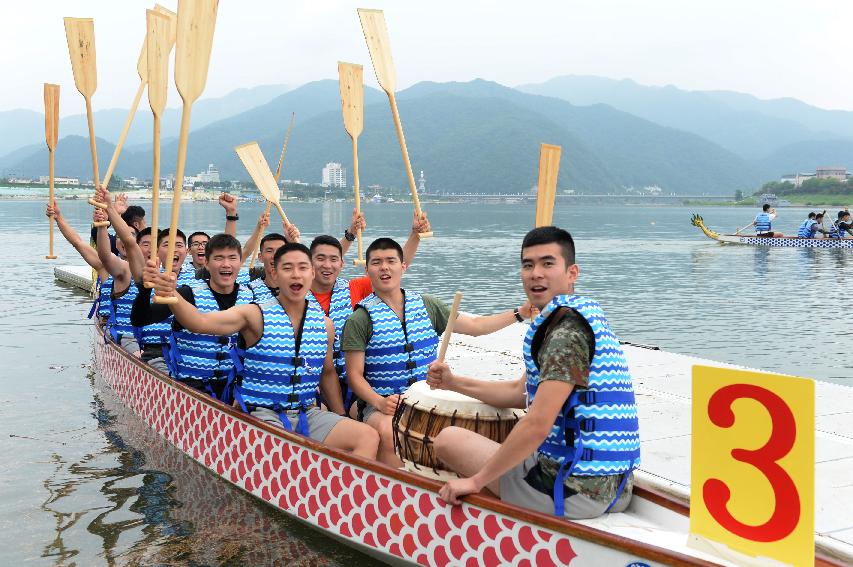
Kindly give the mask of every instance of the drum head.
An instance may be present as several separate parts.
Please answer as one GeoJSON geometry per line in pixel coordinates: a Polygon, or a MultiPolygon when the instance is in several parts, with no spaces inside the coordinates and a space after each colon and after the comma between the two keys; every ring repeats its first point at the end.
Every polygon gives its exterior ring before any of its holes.
{"type": "Polygon", "coordinates": [[[489,418],[512,419],[523,416],[526,412],[522,409],[504,408],[497,408],[465,395],[447,390],[431,389],[426,381],[419,381],[409,387],[401,397],[403,403],[423,409],[435,408],[435,413],[442,415],[450,415],[454,413],[460,417],[473,417],[479,414],[480,418],[489,418]]]}

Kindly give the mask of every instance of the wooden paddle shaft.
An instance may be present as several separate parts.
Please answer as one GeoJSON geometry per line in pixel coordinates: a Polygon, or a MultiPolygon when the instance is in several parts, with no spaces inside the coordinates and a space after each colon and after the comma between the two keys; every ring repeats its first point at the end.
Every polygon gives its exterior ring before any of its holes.
{"type": "MultiPolygon", "coordinates": [[[[52,148],[49,152],[49,202],[51,206],[55,206],[54,182],[55,176],[55,152],[52,148]]],[[[55,217],[51,216],[49,219],[49,255],[46,256],[46,259],[56,259],[57,257],[54,253],[54,225],[55,217]]]]}
{"type": "Polygon", "coordinates": [[[548,144],[540,144],[540,151],[539,172],[537,190],[537,199],[535,227],[548,226],[552,224],[554,202],[561,157],[561,147],[548,144]]]}
{"type": "MultiPolygon", "coordinates": [[[[99,171],[93,117],[93,112],[91,102],[91,98],[87,96],[85,99],[88,129],[93,172],[93,182],[96,188],[100,185],[99,171]]],[[[106,208],[106,204],[102,204],[102,208],[106,208]]]]}
{"type": "Polygon", "coordinates": [[[454,325],[457,317],[462,295],[461,291],[456,291],[450,313],[440,347],[437,359],[440,363],[444,361],[445,356],[453,330],[454,325]]]}
{"type": "Polygon", "coordinates": [[[128,114],[116,145],[107,170],[103,179],[103,185],[108,187],[116,166],[120,154],[122,150],[138,108],[141,98],[146,86],[146,82],[140,82],[135,95],[128,114]]]}
{"type": "MultiPolygon", "coordinates": [[[[161,154],[160,149],[161,123],[161,119],[159,114],[155,113],[153,116],[153,166],[152,189],[152,204],[151,227],[151,233],[152,241],[156,243],[158,231],[160,171],[161,154]]],[[[157,245],[151,247],[150,259],[156,262],[157,256],[157,245]]]]}
{"type": "MultiPolygon", "coordinates": [[[[258,242],[252,255],[249,266],[250,271],[253,268],[258,256],[260,249],[260,239],[261,235],[259,234],[258,242]]],[[[264,211],[264,215],[269,215],[271,208],[271,204],[268,200],[264,211]]],[[[263,232],[263,229],[260,231],[263,232]]]]}
{"type": "MultiPolygon", "coordinates": [[[[353,180],[356,216],[360,216],[361,212],[361,206],[358,157],[358,148],[357,137],[352,137],[353,164],[353,180]]],[[[356,232],[357,242],[357,258],[353,261],[354,265],[365,265],[363,253],[363,240],[360,226],[356,232]]]]}
{"type": "Polygon", "coordinates": [[[397,133],[411,194],[413,201],[416,213],[420,216],[422,212],[412,169],[402,126],[397,106],[395,95],[392,92],[388,94],[394,122],[397,133]]]}
{"type": "MultiPolygon", "coordinates": [[[[45,83],[44,88],[45,124],[45,136],[46,142],[49,152],[49,204],[55,207],[55,150],[58,140],[59,102],[59,85],[45,83]]],[[[54,252],[54,225],[55,217],[51,216],[49,219],[49,254],[45,259],[56,259],[54,252]]]]}

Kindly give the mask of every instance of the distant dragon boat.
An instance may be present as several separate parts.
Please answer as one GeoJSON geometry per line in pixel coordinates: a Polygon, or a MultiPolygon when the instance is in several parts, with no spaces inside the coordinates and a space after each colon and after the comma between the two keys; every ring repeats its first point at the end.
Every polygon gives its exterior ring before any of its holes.
{"type": "Polygon", "coordinates": [[[771,247],[806,248],[853,249],[853,239],[825,238],[816,238],[784,237],[777,238],[757,237],[753,235],[733,234],[720,234],[708,228],[700,215],[694,214],[691,219],[692,224],[698,228],[708,237],[721,243],[771,247]]]}

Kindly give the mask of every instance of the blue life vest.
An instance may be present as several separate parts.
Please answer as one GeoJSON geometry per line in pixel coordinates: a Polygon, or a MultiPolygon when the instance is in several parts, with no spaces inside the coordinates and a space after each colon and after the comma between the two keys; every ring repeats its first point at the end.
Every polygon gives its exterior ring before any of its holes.
{"type": "Polygon", "coordinates": [[[128,288],[120,297],[113,297],[110,306],[110,313],[109,317],[108,328],[114,342],[118,343],[123,336],[127,336],[136,335],[136,328],[131,325],[130,319],[133,303],[138,294],[138,286],[132,281],[130,281],[128,288]]]}
{"type": "Polygon", "coordinates": [[[109,276],[104,282],[100,282],[100,276],[97,281],[98,283],[98,289],[88,316],[91,319],[96,312],[99,317],[109,317],[111,308],[110,307],[110,301],[113,285],[113,277],[109,276]]]}
{"type": "Polygon", "coordinates": [[[803,222],[799,228],[798,233],[798,237],[803,238],[814,238],[817,232],[817,221],[813,219],[808,219],[803,222]]]}
{"type": "Polygon", "coordinates": [[[306,300],[306,308],[302,323],[301,334],[293,328],[290,318],[277,299],[260,305],[264,324],[263,334],[256,344],[243,350],[235,349],[236,355],[242,359],[242,364],[236,367],[243,380],[235,389],[234,395],[245,411],[247,405],[263,407],[279,412],[284,427],[290,429],[289,421],[283,413],[287,410],[300,410],[298,433],[308,435],[308,425],[304,410],[315,403],[328,345],[324,312],[306,300]]]}
{"type": "Polygon", "coordinates": [[[364,377],[377,394],[384,396],[402,393],[414,382],[426,379],[428,367],[437,357],[437,346],[439,341],[420,293],[403,291],[405,300],[404,309],[405,324],[402,324],[396,313],[373,293],[360,302],[357,307],[367,309],[373,329],[365,350],[364,377]]]}
{"type": "Polygon", "coordinates": [[[640,441],[637,411],[632,383],[625,357],[617,338],[610,328],[600,305],[595,301],[575,295],[562,295],[554,298],[532,323],[524,339],[523,353],[526,368],[528,404],[534,401],[539,383],[539,369],[531,351],[534,338],[549,316],[559,307],[567,307],[577,312],[588,322],[595,338],[595,347],[589,370],[588,388],[575,386],[548,436],[537,452],[561,464],[554,486],[555,515],[562,516],[564,503],[563,489],[566,476],[598,476],[624,474],[615,502],[629,475],[625,474],[638,467],[640,463],[640,441]]]}
{"type": "Polygon", "coordinates": [[[244,287],[248,285],[250,281],[250,273],[248,268],[241,268],[238,272],[236,280],[236,283],[244,287]]]}
{"type": "MultiPolygon", "coordinates": [[[[238,334],[227,337],[196,333],[184,329],[171,332],[168,362],[171,376],[179,380],[198,380],[204,383],[208,392],[215,397],[209,381],[226,381],[222,402],[231,402],[228,387],[234,378],[234,362],[231,356],[231,350],[236,344],[238,334]]],[[[219,305],[207,282],[192,288],[195,305],[199,312],[204,313],[219,311],[219,305]]],[[[252,299],[251,292],[243,286],[238,286],[235,305],[250,303],[252,299]]]]}
{"type": "Polygon", "coordinates": [[[756,234],[762,234],[766,233],[771,232],[771,219],[769,213],[763,212],[758,214],[755,218],[755,228],[756,234]]]}
{"type": "MultiPolygon", "coordinates": [[[[173,319],[173,315],[169,315],[169,317],[163,321],[147,325],[140,328],[136,326],[136,339],[140,346],[145,345],[168,345],[171,332],[171,324],[173,319]]],[[[184,285],[192,286],[199,282],[195,278],[195,272],[186,270],[182,268],[178,273],[176,287],[180,287],[184,285]]],[[[152,302],[156,292],[152,290],[151,297],[152,302]]]]}
{"type": "MultiPolygon", "coordinates": [[[[334,284],[331,295],[328,315],[334,324],[335,332],[333,350],[333,363],[340,382],[345,408],[348,412],[352,402],[352,394],[349,390],[346,378],[346,369],[344,353],[341,349],[341,338],[344,325],[353,311],[352,302],[350,292],[349,281],[343,278],[337,278],[334,284]]],[[[308,292],[307,297],[313,304],[322,309],[312,292],[308,292]]]]}
{"type": "Polygon", "coordinates": [[[196,279],[196,268],[188,256],[183,264],[179,273],[179,278],[189,278],[196,279]]]}
{"type": "Polygon", "coordinates": [[[266,284],[264,279],[259,278],[249,282],[248,289],[253,293],[253,302],[260,305],[271,301],[276,300],[276,296],[274,296],[270,288],[266,284]]]}

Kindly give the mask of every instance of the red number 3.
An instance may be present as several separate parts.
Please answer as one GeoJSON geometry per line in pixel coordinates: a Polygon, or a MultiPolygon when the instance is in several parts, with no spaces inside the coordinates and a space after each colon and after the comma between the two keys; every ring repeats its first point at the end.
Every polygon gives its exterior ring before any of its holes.
{"type": "Polygon", "coordinates": [[[729,532],[749,540],[759,542],[772,542],[785,538],[796,528],[800,517],[800,501],[796,486],[790,476],[777,462],[789,453],[796,439],[796,424],[790,408],[779,396],[767,389],[747,384],[734,384],[722,388],[713,394],[708,403],[708,414],[712,422],[720,428],[730,428],[734,423],[735,417],[731,407],[734,401],[745,398],[757,401],[767,410],[772,422],[771,434],[765,445],[756,450],[732,449],[731,456],[736,460],[753,466],[763,474],[773,489],[775,500],[775,507],[772,515],[765,523],[758,525],[744,524],[732,516],[726,507],[732,493],[724,481],[712,478],[706,481],[703,487],[704,502],[713,518],[729,532]]]}

